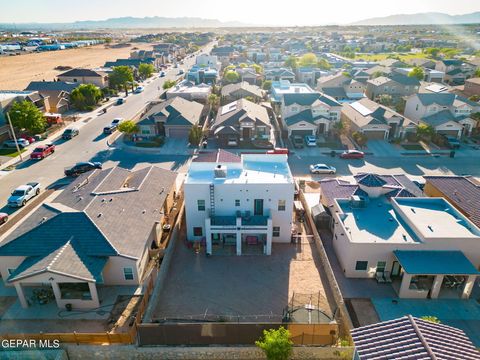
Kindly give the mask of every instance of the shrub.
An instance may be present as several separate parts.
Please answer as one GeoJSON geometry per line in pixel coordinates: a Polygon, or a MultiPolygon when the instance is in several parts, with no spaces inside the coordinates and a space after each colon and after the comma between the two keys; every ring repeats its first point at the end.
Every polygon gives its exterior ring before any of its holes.
{"type": "Polygon", "coordinates": [[[256,346],[263,350],[268,360],[288,360],[291,354],[292,350],[293,343],[290,339],[290,332],[286,329],[283,326],[278,329],[263,330],[263,336],[257,341],[255,343],[256,346]]]}

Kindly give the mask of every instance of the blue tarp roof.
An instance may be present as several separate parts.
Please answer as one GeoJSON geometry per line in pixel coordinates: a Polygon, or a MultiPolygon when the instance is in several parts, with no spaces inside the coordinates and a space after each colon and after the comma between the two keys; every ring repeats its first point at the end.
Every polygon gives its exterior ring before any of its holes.
{"type": "Polygon", "coordinates": [[[439,274],[452,275],[480,275],[480,273],[475,267],[461,251],[453,251],[433,250],[429,251],[419,250],[395,250],[394,253],[406,273],[413,275],[435,275],[439,274]]]}

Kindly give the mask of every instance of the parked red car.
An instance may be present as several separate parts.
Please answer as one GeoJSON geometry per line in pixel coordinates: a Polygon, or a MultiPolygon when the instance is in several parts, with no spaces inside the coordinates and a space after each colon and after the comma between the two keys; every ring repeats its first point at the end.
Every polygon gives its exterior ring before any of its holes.
{"type": "Polygon", "coordinates": [[[0,213],[0,225],[2,225],[8,221],[8,214],[6,213],[0,213]]]}
{"type": "Polygon", "coordinates": [[[22,134],[21,136],[20,134],[20,138],[27,140],[30,144],[31,144],[37,140],[33,137],[26,134],[22,134]]]}
{"type": "Polygon", "coordinates": [[[55,151],[55,145],[53,144],[49,144],[45,145],[40,145],[34,149],[30,156],[31,160],[40,160],[54,153],[55,151]]]}
{"type": "Polygon", "coordinates": [[[289,152],[288,148],[274,148],[276,149],[269,150],[268,149],[267,154],[284,154],[288,155],[289,153],[289,152]]]}
{"type": "Polygon", "coordinates": [[[365,154],[363,152],[356,150],[347,150],[340,155],[340,158],[345,159],[363,159],[365,154]]]}

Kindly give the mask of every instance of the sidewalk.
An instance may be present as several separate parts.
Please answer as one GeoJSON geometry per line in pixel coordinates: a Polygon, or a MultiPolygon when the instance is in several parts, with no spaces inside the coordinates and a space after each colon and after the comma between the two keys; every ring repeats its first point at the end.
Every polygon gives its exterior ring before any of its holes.
{"type": "MultiPolygon", "coordinates": [[[[68,126],[72,126],[74,123],[76,128],[80,129],[88,123],[92,118],[96,117],[98,112],[102,111],[103,109],[108,108],[112,106],[116,100],[116,98],[113,98],[99,107],[90,112],[82,114],[80,118],[77,121],[69,123],[70,124],[61,127],[56,131],[52,133],[49,137],[43,140],[36,142],[31,146],[27,147],[25,151],[21,154],[23,158],[23,162],[28,160],[31,153],[37,145],[42,145],[50,143],[56,139],[68,126]]],[[[5,170],[9,167],[21,163],[20,156],[17,156],[1,164],[0,165],[0,178],[8,174],[10,172],[5,170]]]]}

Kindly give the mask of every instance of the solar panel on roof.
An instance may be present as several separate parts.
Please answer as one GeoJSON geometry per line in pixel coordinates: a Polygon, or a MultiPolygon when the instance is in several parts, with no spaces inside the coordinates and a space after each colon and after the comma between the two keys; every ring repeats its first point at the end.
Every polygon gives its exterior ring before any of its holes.
{"type": "Polygon", "coordinates": [[[355,102],[355,103],[350,104],[350,106],[360,113],[363,116],[367,116],[371,114],[372,112],[372,111],[360,103],[359,102],[355,102]]]}
{"type": "Polygon", "coordinates": [[[235,102],[230,104],[229,104],[222,107],[221,115],[224,115],[231,111],[236,110],[237,106],[237,103],[235,102]]]}
{"type": "Polygon", "coordinates": [[[427,86],[425,89],[432,92],[437,93],[443,92],[447,90],[448,90],[448,88],[442,85],[438,84],[434,84],[427,86]]]}

